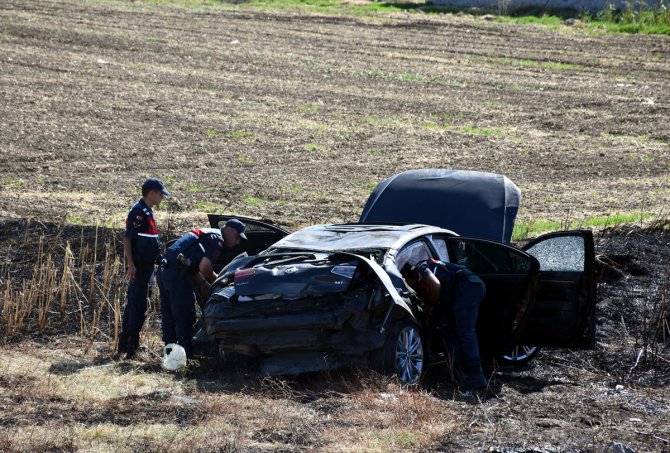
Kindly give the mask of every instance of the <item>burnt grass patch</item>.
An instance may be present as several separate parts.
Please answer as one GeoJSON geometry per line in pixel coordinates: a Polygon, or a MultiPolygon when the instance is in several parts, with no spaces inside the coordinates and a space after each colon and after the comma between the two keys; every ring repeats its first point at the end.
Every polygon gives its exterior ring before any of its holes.
{"type": "MultiPolygon", "coordinates": [[[[641,369],[659,367],[664,370],[664,360],[660,355],[670,336],[668,301],[668,250],[670,242],[670,232],[665,224],[645,228],[631,226],[606,229],[595,234],[598,266],[598,332],[601,337],[631,348],[635,367],[641,369]]],[[[110,250],[117,255],[122,255],[121,239],[122,231],[116,229],[59,225],[45,222],[27,222],[23,220],[3,220],[0,224],[0,245],[4,251],[2,266],[5,270],[1,283],[20,286],[20,281],[31,280],[41,242],[42,254],[51,256],[57,268],[63,267],[63,253],[68,243],[74,256],[87,256],[78,260],[72,273],[81,276],[81,295],[85,296],[91,293],[90,281],[93,281],[93,299],[77,302],[68,300],[64,310],[57,310],[56,301],[51,309],[45,331],[40,334],[35,332],[37,312],[32,311],[26,320],[24,331],[14,337],[3,337],[4,341],[19,342],[29,338],[38,343],[47,343],[53,335],[80,335],[92,332],[82,332],[82,319],[90,318],[98,308],[102,311],[99,332],[93,332],[93,339],[113,339],[114,333],[105,329],[113,326],[114,314],[112,305],[101,306],[95,295],[96,287],[102,276],[105,252],[110,250]]],[[[199,372],[203,378],[214,377],[232,366],[236,373],[243,373],[246,367],[253,369],[253,364],[239,359],[225,363],[213,362],[199,372]]],[[[593,358],[610,371],[622,373],[629,362],[614,358],[608,368],[607,354],[595,354],[593,358]]],[[[58,363],[52,366],[51,372],[57,374],[72,374],[85,366],[80,361],[58,363]]],[[[123,272],[119,268],[113,278],[121,293],[124,289],[123,272]]],[[[71,293],[71,298],[76,299],[77,293],[71,293]]]]}

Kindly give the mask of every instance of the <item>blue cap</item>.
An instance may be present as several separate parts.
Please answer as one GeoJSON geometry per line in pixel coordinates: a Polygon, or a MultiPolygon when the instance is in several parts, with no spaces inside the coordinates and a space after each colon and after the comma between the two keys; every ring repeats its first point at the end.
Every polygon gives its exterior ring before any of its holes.
{"type": "Polygon", "coordinates": [[[247,237],[244,232],[246,227],[244,223],[239,220],[235,218],[229,220],[225,223],[224,227],[230,227],[236,230],[239,234],[241,238],[246,240],[248,238],[247,237]]]}
{"type": "Polygon", "coordinates": [[[142,191],[157,190],[161,192],[166,196],[170,196],[170,192],[166,189],[164,183],[159,179],[153,178],[149,178],[143,183],[142,187],[142,191]]]}

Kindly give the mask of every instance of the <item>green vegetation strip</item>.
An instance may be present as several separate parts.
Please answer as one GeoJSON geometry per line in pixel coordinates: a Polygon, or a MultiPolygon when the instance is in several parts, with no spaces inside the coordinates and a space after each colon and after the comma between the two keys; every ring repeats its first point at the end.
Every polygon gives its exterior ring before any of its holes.
{"type": "MultiPolygon", "coordinates": [[[[583,28],[586,33],[600,34],[633,33],[670,35],[670,9],[661,0],[651,7],[641,0],[626,2],[623,9],[608,8],[596,14],[584,13],[569,9],[549,10],[539,7],[530,7],[516,10],[504,15],[495,15],[495,21],[507,23],[534,24],[553,29],[568,27],[565,23],[565,19],[578,19],[573,29],[583,28]]],[[[344,14],[356,16],[373,16],[377,13],[405,12],[427,14],[451,14],[470,13],[473,17],[484,16],[495,10],[488,11],[472,8],[458,9],[417,2],[390,2],[367,0],[352,2],[341,0],[252,0],[241,3],[232,3],[228,0],[142,0],[148,3],[171,4],[192,8],[208,5],[220,6],[229,9],[292,10],[330,14],[344,14]]]]}
{"type": "MultiPolygon", "coordinates": [[[[633,33],[670,35],[670,9],[660,1],[652,7],[641,1],[626,2],[623,9],[608,8],[596,14],[582,13],[575,10],[548,10],[539,7],[513,11],[506,15],[495,15],[495,21],[510,23],[535,24],[554,29],[565,26],[565,19],[577,19],[574,29],[582,28],[588,33],[633,33]]],[[[403,12],[429,14],[442,14],[469,13],[475,17],[485,15],[486,11],[465,8],[461,10],[424,3],[369,1],[362,0],[355,2],[332,0],[253,0],[237,5],[232,5],[222,0],[162,0],[161,3],[175,3],[190,6],[200,3],[207,4],[223,4],[231,8],[249,8],[265,10],[295,10],[333,14],[346,14],[358,16],[367,16],[382,12],[403,12]]]]}
{"type": "Polygon", "coordinates": [[[523,67],[534,68],[548,69],[555,70],[572,70],[580,68],[580,65],[562,63],[553,61],[541,61],[525,59],[501,58],[499,60],[506,64],[523,67]]]}
{"type": "Polygon", "coordinates": [[[554,231],[569,230],[584,228],[601,228],[612,227],[617,225],[628,224],[651,220],[660,218],[657,214],[647,213],[630,213],[608,216],[601,216],[578,220],[553,221],[551,220],[532,220],[528,221],[522,220],[516,222],[512,237],[513,241],[525,240],[536,237],[543,233],[554,231]]]}

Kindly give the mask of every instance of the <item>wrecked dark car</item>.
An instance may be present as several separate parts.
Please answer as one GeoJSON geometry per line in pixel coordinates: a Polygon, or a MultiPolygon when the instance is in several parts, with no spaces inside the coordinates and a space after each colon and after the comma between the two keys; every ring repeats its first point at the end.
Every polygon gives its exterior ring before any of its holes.
{"type": "MultiPolygon", "coordinates": [[[[223,270],[203,310],[204,326],[224,354],[239,354],[256,359],[263,374],[292,374],[351,365],[368,366],[389,374],[394,373],[405,383],[416,383],[429,363],[440,359],[442,351],[421,300],[405,283],[398,270],[410,259],[438,259],[465,265],[485,281],[488,293],[481,307],[478,321],[481,355],[486,365],[528,360],[540,346],[589,347],[595,340],[595,281],[593,240],[590,230],[564,231],[540,236],[521,249],[509,244],[520,198],[519,189],[506,177],[489,173],[436,169],[406,171],[381,182],[369,198],[358,224],[315,225],[290,234],[270,224],[246,218],[248,256],[239,256],[223,270]]],[[[229,217],[210,215],[211,225],[218,226],[229,217]]]]}

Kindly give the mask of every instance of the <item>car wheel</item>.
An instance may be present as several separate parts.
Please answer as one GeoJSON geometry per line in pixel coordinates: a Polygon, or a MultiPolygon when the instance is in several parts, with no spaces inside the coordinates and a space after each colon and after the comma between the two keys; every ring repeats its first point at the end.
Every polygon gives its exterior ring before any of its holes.
{"type": "Polygon", "coordinates": [[[414,322],[408,319],[402,319],[392,325],[387,332],[384,346],[373,354],[373,365],[380,371],[386,374],[395,374],[403,382],[409,384],[417,383],[420,379],[424,370],[425,358],[423,335],[419,326],[414,322]]]}
{"type": "Polygon", "coordinates": [[[499,357],[500,362],[504,365],[519,366],[527,363],[536,357],[540,350],[540,347],[524,345],[515,345],[511,350],[506,353],[501,354],[499,357]]]}

